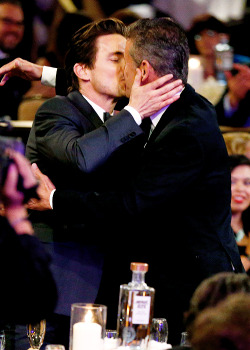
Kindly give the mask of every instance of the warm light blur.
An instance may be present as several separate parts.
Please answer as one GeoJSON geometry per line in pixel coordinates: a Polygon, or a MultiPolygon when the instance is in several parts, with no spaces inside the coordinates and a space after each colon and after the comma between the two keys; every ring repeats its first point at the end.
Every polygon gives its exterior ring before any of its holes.
{"type": "Polygon", "coordinates": [[[201,66],[201,64],[200,59],[196,58],[190,58],[188,63],[189,67],[189,69],[195,69],[201,66]]]}

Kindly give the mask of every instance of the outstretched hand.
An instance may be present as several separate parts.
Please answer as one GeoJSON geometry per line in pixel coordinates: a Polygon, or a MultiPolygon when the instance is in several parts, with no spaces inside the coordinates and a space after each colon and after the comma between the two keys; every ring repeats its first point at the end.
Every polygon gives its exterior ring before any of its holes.
{"type": "Polygon", "coordinates": [[[176,101],[180,97],[180,93],[184,87],[181,80],[172,81],[174,75],[169,74],[159,78],[152,82],[141,86],[141,73],[140,69],[137,69],[135,79],[131,91],[129,105],[133,107],[138,111],[142,118],[151,116],[152,115],[164,107],[176,101]]]}
{"type": "Polygon", "coordinates": [[[246,65],[238,64],[234,64],[233,67],[237,72],[234,76],[230,71],[225,72],[225,73],[227,80],[228,88],[228,92],[230,100],[230,103],[232,107],[237,108],[240,101],[244,99],[245,99],[247,93],[250,89],[250,68],[246,65]]]}
{"type": "Polygon", "coordinates": [[[0,68],[0,77],[2,77],[0,82],[0,86],[2,86],[12,77],[16,76],[26,80],[31,81],[40,80],[42,75],[43,67],[43,66],[36,64],[30,62],[21,58],[16,58],[16,59],[4,65],[0,68]]]}
{"type": "Polygon", "coordinates": [[[40,199],[36,199],[34,198],[30,199],[28,203],[27,204],[27,208],[29,209],[41,211],[50,210],[52,209],[50,205],[50,196],[51,192],[55,189],[54,185],[48,177],[41,172],[36,163],[33,163],[31,166],[33,174],[38,181],[39,183],[37,190],[37,193],[40,199]]]}

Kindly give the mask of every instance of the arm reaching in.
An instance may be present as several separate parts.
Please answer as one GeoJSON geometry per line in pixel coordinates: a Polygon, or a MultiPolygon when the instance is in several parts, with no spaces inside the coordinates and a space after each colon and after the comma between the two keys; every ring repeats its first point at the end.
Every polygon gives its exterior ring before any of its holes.
{"type": "Polygon", "coordinates": [[[4,65],[0,68],[0,77],[2,77],[0,82],[0,86],[2,86],[12,77],[16,76],[21,78],[25,80],[31,81],[40,80],[42,76],[43,68],[43,66],[29,62],[29,61],[20,58],[16,58],[16,59],[4,65]]]}
{"type": "Polygon", "coordinates": [[[230,103],[233,108],[237,108],[240,101],[241,101],[245,98],[247,93],[250,89],[250,69],[248,66],[239,64],[234,64],[233,68],[237,70],[237,74],[233,75],[229,70],[225,73],[226,75],[228,86],[229,91],[228,92],[230,103]]]}

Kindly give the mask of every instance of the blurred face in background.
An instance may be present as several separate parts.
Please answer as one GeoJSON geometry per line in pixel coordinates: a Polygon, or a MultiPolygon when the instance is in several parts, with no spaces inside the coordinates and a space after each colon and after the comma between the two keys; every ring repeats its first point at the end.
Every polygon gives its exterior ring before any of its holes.
{"type": "Polygon", "coordinates": [[[231,199],[231,205],[232,213],[238,212],[242,212],[247,209],[250,205],[250,166],[246,165],[239,165],[232,170],[231,175],[231,190],[232,194],[231,199]]]}
{"type": "Polygon", "coordinates": [[[11,4],[5,3],[7,4],[0,4],[0,49],[5,52],[8,52],[16,48],[17,45],[22,41],[24,33],[24,15],[22,9],[18,6],[11,4]]]}
{"type": "Polygon", "coordinates": [[[209,29],[205,29],[195,36],[195,44],[197,49],[200,54],[201,55],[207,57],[213,57],[214,55],[214,48],[216,44],[218,44],[222,35],[225,36],[225,35],[209,29]]]}

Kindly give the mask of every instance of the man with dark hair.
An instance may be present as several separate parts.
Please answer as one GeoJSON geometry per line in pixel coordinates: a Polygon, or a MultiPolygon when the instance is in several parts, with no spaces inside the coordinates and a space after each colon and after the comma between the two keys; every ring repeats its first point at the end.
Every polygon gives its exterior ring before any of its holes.
{"type": "MultiPolygon", "coordinates": [[[[137,69],[141,71],[141,85],[151,83],[164,74],[171,73],[174,79],[180,78],[185,85],[179,99],[169,106],[161,107],[151,115],[151,133],[142,151],[132,175],[119,191],[99,191],[95,183],[96,190],[85,192],[55,190],[53,198],[53,211],[61,218],[70,222],[90,224],[98,222],[107,229],[108,235],[99,236],[100,242],[118,242],[117,248],[112,246],[103,276],[103,284],[99,291],[107,289],[99,300],[110,308],[114,302],[114,294],[117,289],[113,288],[115,276],[118,285],[119,276],[123,276],[123,269],[129,270],[129,261],[146,261],[150,267],[145,281],[156,289],[155,308],[155,317],[166,317],[169,324],[169,342],[176,345],[181,339],[183,313],[188,307],[189,300],[198,284],[207,277],[221,271],[244,272],[230,224],[231,215],[230,208],[231,193],[230,186],[230,173],[228,165],[228,156],[223,138],[219,129],[214,108],[206,99],[196,93],[187,82],[189,48],[185,33],[180,26],[170,19],[162,18],[153,20],[145,19],[139,20],[128,27],[125,58],[126,95],[130,95],[131,88],[137,69]]],[[[97,147],[91,147],[92,157],[94,153],[95,169],[103,164],[103,160],[114,155],[117,150],[122,148],[129,138],[124,129],[124,118],[128,123],[131,117],[125,112],[108,120],[104,128],[100,128],[90,133],[88,141],[97,147]]],[[[129,132],[137,132],[138,125],[134,121],[129,132]]],[[[45,193],[40,193],[44,199],[49,198],[45,193]]],[[[40,172],[36,169],[38,177],[40,172]]]]}

